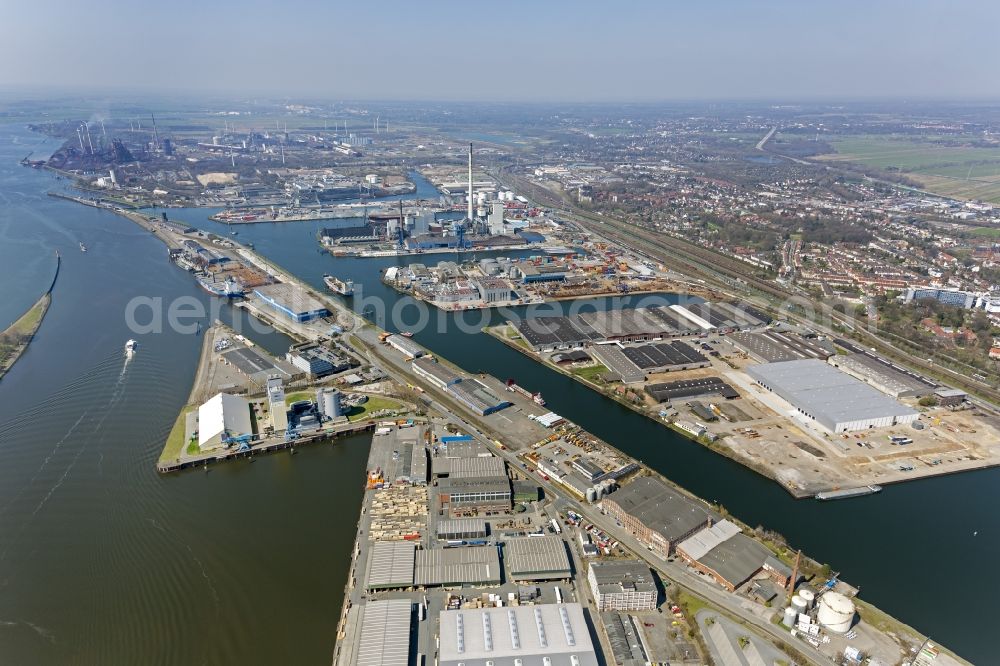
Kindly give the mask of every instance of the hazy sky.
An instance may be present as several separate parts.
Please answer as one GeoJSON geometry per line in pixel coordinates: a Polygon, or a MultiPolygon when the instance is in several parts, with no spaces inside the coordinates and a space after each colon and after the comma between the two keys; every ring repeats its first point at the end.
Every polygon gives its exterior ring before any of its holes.
{"type": "Polygon", "coordinates": [[[771,2],[711,0],[628,2],[520,2],[317,1],[201,0],[96,0],[0,0],[0,86],[85,86],[256,94],[298,94],[329,98],[581,101],[635,101],[722,98],[727,99],[894,98],[995,99],[1000,97],[999,1],[844,0],[771,2]]]}

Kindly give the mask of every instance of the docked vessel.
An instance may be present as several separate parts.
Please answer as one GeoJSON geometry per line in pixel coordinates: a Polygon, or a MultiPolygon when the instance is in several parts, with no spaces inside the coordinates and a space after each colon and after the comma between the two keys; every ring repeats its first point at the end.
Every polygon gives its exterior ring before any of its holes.
{"type": "Polygon", "coordinates": [[[817,493],[815,496],[817,500],[828,500],[843,499],[874,494],[881,491],[882,487],[878,485],[869,485],[854,488],[829,491],[817,493]]]}
{"type": "Polygon", "coordinates": [[[546,402],[540,392],[531,392],[517,384],[513,379],[508,379],[506,383],[507,391],[516,392],[532,400],[536,404],[540,406],[545,406],[546,402]]]}
{"type": "Polygon", "coordinates": [[[83,252],[87,252],[87,248],[83,242],[80,242],[79,245],[80,251],[83,252]]]}
{"type": "Polygon", "coordinates": [[[345,281],[328,274],[324,274],[323,277],[324,282],[330,290],[343,296],[352,296],[354,291],[354,286],[352,281],[345,281]]]}
{"type": "Polygon", "coordinates": [[[238,282],[230,278],[222,282],[212,281],[208,276],[198,278],[198,282],[201,287],[212,295],[228,298],[234,298],[242,296],[244,292],[238,282]]]}
{"type": "Polygon", "coordinates": [[[138,348],[138,342],[133,339],[129,339],[125,346],[125,352],[126,356],[131,357],[138,348]]]}
{"type": "Polygon", "coordinates": [[[413,335],[413,333],[409,331],[401,331],[400,335],[407,338],[411,338],[413,335]]]}

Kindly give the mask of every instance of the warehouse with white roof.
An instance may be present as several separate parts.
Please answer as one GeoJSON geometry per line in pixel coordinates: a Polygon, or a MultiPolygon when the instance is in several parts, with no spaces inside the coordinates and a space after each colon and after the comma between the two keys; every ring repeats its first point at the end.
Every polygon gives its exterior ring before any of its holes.
{"type": "Polygon", "coordinates": [[[249,404],[245,398],[223,393],[219,393],[198,408],[198,433],[199,449],[204,450],[218,447],[228,440],[253,434],[249,404]]]}
{"type": "Polygon", "coordinates": [[[918,413],[865,383],[817,358],[763,364],[747,368],[746,373],[761,386],[781,397],[800,414],[833,432],[840,433],[909,423],[918,419],[918,413]]]}
{"type": "Polygon", "coordinates": [[[598,666],[598,661],[581,605],[577,603],[527,605],[498,608],[447,610],[440,612],[440,634],[439,665],[447,666],[598,666]]]}

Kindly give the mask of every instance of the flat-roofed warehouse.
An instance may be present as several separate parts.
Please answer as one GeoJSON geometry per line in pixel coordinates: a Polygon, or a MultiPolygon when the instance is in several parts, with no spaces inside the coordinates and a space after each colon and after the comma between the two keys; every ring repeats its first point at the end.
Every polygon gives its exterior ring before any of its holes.
{"type": "Polygon", "coordinates": [[[508,509],[511,505],[511,484],[507,477],[492,477],[478,477],[446,478],[441,480],[438,485],[438,496],[442,507],[447,507],[452,511],[500,508],[508,509]]]}
{"type": "Polygon", "coordinates": [[[645,387],[644,391],[658,402],[664,402],[700,396],[717,394],[726,399],[734,399],[739,397],[739,393],[728,384],[716,376],[703,378],[651,384],[645,387]]]}
{"type": "Polygon", "coordinates": [[[676,544],[717,519],[716,515],[698,502],[671,488],[657,478],[647,476],[638,478],[603,499],[602,506],[607,513],[617,519],[626,529],[659,554],[665,557],[671,554],[676,544]]]}
{"type": "Polygon", "coordinates": [[[426,549],[416,551],[416,555],[413,575],[414,585],[419,587],[474,585],[498,585],[501,581],[501,569],[499,553],[496,546],[469,546],[467,547],[426,549]]]}
{"type": "Polygon", "coordinates": [[[476,379],[466,379],[460,382],[452,384],[447,387],[448,393],[481,416],[485,416],[509,407],[512,403],[499,397],[484,384],[476,379]]]}
{"type": "Polygon", "coordinates": [[[439,388],[444,389],[451,385],[462,381],[461,377],[449,368],[428,357],[420,357],[413,360],[411,366],[414,373],[426,379],[439,388]]]}
{"type": "Polygon", "coordinates": [[[495,456],[488,457],[446,458],[438,457],[435,462],[435,474],[439,474],[437,463],[442,463],[441,472],[454,479],[477,477],[495,477],[506,480],[506,471],[503,459],[495,456]]]}
{"type": "Polygon", "coordinates": [[[577,603],[542,604],[476,609],[444,610],[439,613],[439,666],[598,666],[598,660],[581,605],[577,603]]]}
{"type": "Polygon", "coordinates": [[[612,341],[633,342],[650,340],[670,335],[674,332],[674,328],[661,319],[647,314],[645,309],[634,309],[610,310],[580,313],[578,319],[584,322],[603,340],[612,341]]]}
{"type": "Polygon", "coordinates": [[[826,359],[834,354],[834,350],[820,345],[796,335],[771,330],[762,332],[750,332],[742,331],[730,334],[727,338],[758,361],[768,363],[811,358],[826,359]]]}
{"type": "Polygon", "coordinates": [[[397,350],[409,359],[414,359],[424,355],[425,351],[421,346],[410,338],[402,335],[394,335],[389,336],[385,339],[385,343],[397,350]]]}
{"type": "Polygon", "coordinates": [[[687,304],[683,306],[687,311],[708,322],[712,327],[721,331],[728,331],[751,327],[759,324],[753,323],[748,317],[740,316],[734,311],[722,304],[705,303],[687,304]]]}
{"type": "Polygon", "coordinates": [[[547,351],[577,347],[593,340],[599,339],[598,335],[583,323],[562,316],[528,318],[512,322],[524,340],[536,351],[547,351]]]}
{"type": "Polygon", "coordinates": [[[504,558],[512,581],[552,580],[569,578],[572,573],[565,543],[559,536],[542,536],[510,539],[504,542],[505,550],[504,558]]]}
{"type": "Polygon", "coordinates": [[[689,345],[681,341],[672,341],[622,348],[622,353],[634,364],[642,370],[650,374],[672,370],[682,370],[705,367],[709,364],[708,359],[689,345]]]}
{"type": "Polygon", "coordinates": [[[742,533],[739,527],[727,520],[722,520],[711,527],[700,531],[677,545],[677,553],[686,561],[697,569],[711,576],[732,592],[762,572],[782,585],[786,585],[792,573],[785,564],[775,558],[772,552],[762,544],[742,533]]]}
{"type": "Polygon", "coordinates": [[[366,586],[367,590],[398,589],[412,587],[414,583],[414,571],[416,552],[416,547],[413,542],[405,541],[377,541],[372,544],[367,567],[366,586]]]}
{"type": "Polygon", "coordinates": [[[867,383],[879,390],[895,398],[914,397],[921,397],[933,394],[937,385],[923,379],[917,375],[865,353],[854,353],[833,356],[828,359],[828,363],[867,383]]]}
{"type": "Polygon", "coordinates": [[[302,372],[297,368],[286,362],[270,360],[254,349],[243,347],[238,347],[222,353],[222,357],[230,364],[253,381],[262,386],[272,377],[277,376],[286,381],[302,376],[302,372]]]}
{"type": "Polygon", "coordinates": [[[479,539],[485,539],[488,535],[487,523],[484,519],[474,518],[468,518],[466,519],[449,519],[441,520],[437,523],[436,530],[436,535],[439,540],[479,539]]]}
{"type": "Polygon", "coordinates": [[[747,368],[746,373],[759,384],[788,402],[796,411],[833,432],[846,432],[913,422],[920,414],[861,381],[823,361],[815,359],[805,359],[764,364],[747,368]]]}
{"type": "Polygon", "coordinates": [[[409,666],[412,615],[413,605],[409,599],[393,599],[378,601],[369,601],[364,604],[361,619],[361,630],[354,662],[358,666],[409,666]]]}
{"type": "Polygon", "coordinates": [[[668,306],[654,306],[647,309],[646,311],[649,316],[659,320],[668,326],[672,336],[687,336],[701,333],[703,329],[688,318],[680,315],[668,306]]]}
{"type": "Polygon", "coordinates": [[[282,283],[263,285],[254,289],[254,294],[270,307],[296,322],[302,323],[317,318],[328,317],[330,313],[325,304],[313,297],[306,291],[291,284],[282,283]]]}

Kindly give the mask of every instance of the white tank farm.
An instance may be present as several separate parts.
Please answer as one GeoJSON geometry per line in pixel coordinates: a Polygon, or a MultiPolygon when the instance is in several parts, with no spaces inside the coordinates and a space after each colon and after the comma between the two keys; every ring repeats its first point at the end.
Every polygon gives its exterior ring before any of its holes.
{"type": "Polygon", "coordinates": [[[798,596],[806,602],[808,608],[812,608],[814,605],[816,596],[814,591],[810,589],[803,589],[798,591],[798,596]]]}
{"type": "Polygon", "coordinates": [[[797,594],[793,596],[790,603],[791,607],[795,609],[796,613],[805,613],[808,608],[808,603],[797,594]]]}
{"type": "Polygon", "coordinates": [[[798,614],[797,610],[794,607],[790,606],[784,610],[784,612],[782,620],[782,624],[787,627],[793,627],[795,626],[798,614]]]}
{"type": "Polygon", "coordinates": [[[855,612],[855,607],[851,599],[844,595],[836,592],[828,592],[819,597],[817,620],[821,626],[834,633],[845,633],[849,631],[852,625],[855,612]]]}

